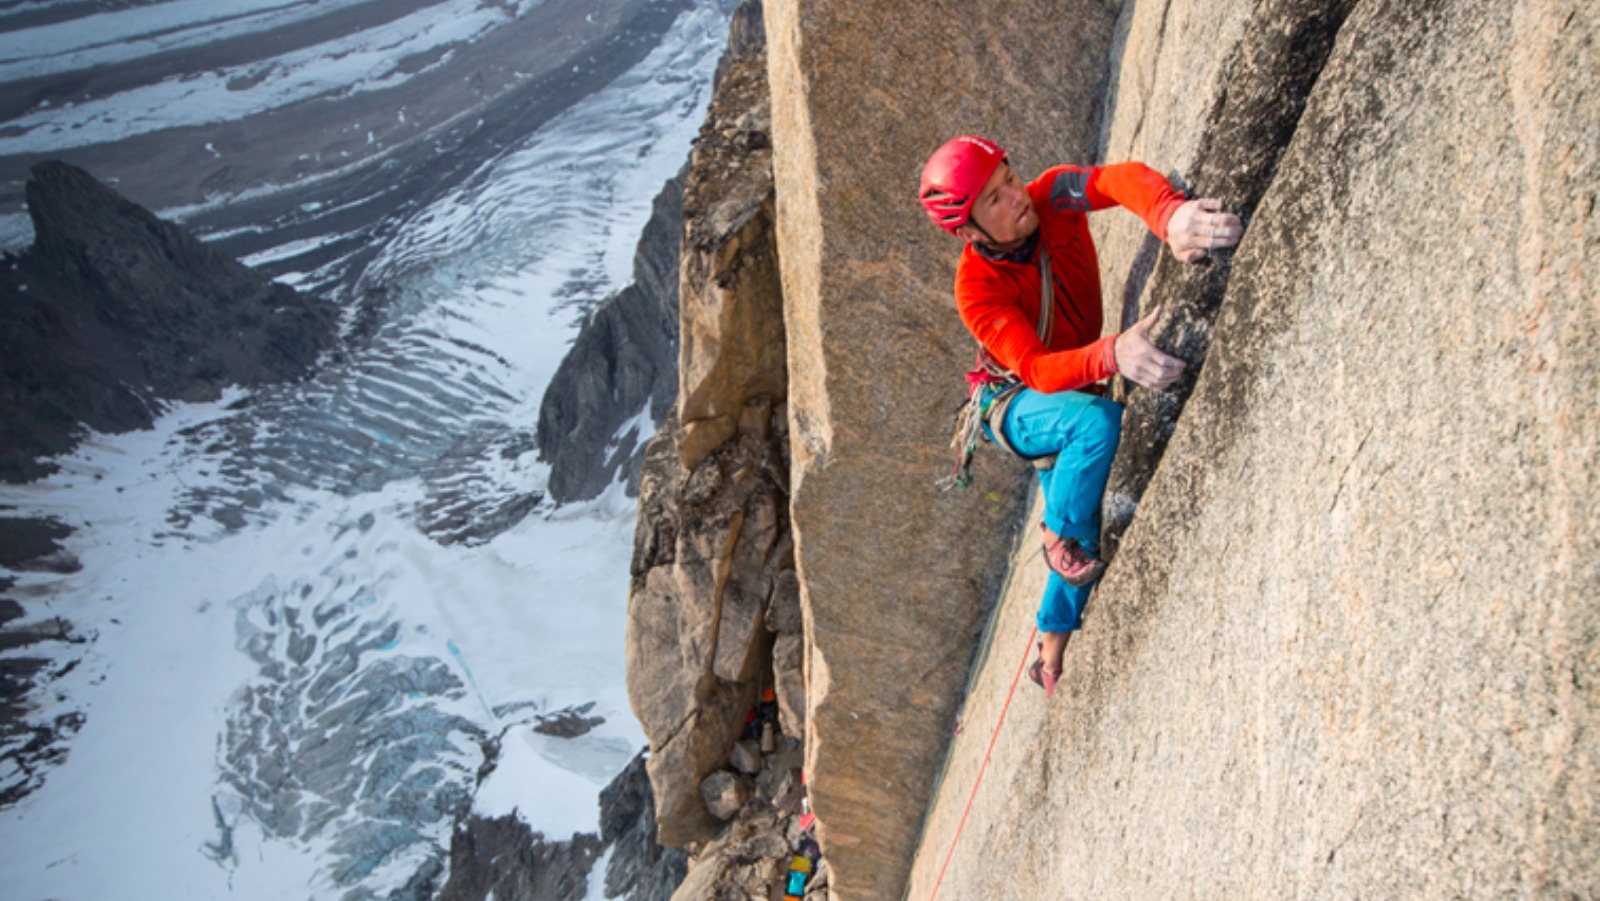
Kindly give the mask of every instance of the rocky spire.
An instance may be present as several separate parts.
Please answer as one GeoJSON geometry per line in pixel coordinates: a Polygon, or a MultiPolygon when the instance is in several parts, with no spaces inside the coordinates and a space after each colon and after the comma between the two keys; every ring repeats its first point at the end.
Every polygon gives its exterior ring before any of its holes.
{"type": "Polygon", "coordinates": [[[110,433],[148,426],[164,399],[208,400],[229,384],[251,385],[299,377],[335,341],[337,320],[334,307],[274,282],[210,248],[183,229],[130,202],[77,167],[54,161],[35,165],[26,193],[37,239],[31,249],[0,262],[0,416],[6,438],[0,446],[0,477],[16,482],[47,471],[35,458],[70,450],[83,426],[110,433]]]}

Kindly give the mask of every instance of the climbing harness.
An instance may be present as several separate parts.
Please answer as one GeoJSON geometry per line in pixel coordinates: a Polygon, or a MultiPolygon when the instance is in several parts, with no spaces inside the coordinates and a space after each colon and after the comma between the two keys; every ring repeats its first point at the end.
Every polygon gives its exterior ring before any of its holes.
{"type": "MultiPolygon", "coordinates": [[[[1003,431],[1004,416],[1010,404],[1025,386],[1017,375],[999,364],[980,343],[975,368],[966,374],[969,390],[968,400],[957,410],[955,431],[950,444],[957,452],[953,470],[949,475],[936,481],[936,488],[942,493],[955,488],[965,489],[972,483],[971,464],[980,438],[990,440],[1008,453],[1030,462],[1038,471],[1050,470],[1054,465],[1056,454],[1033,457],[1020,453],[1007,440],[1003,431]]],[[[1048,349],[1053,331],[1052,279],[1050,259],[1042,244],[1039,248],[1040,298],[1037,331],[1040,340],[1048,349]]]]}

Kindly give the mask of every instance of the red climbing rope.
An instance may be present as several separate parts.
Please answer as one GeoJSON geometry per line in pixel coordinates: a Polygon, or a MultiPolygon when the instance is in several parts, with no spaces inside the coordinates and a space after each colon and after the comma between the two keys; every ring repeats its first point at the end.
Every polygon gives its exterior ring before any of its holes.
{"type": "Polygon", "coordinates": [[[1001,728],[1005,720],[1009,707],[1022,675],[1026,668],[1037,632],[1036,626],[1025,643],[1025,651],[1003,705],[961,817],[935,884],[928,901],[934,901],[965,825],[978,789],[981,783],[1001,728]]]}

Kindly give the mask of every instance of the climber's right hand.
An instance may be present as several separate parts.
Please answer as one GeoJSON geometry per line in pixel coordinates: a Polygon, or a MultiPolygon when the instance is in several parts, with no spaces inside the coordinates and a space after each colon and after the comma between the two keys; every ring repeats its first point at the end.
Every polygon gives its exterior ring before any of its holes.
{"type": "Polygon", "coordinates": [[[1171,216],[1167,226],[1167,240],[1175,256],[1186,263],[1195,263],[1208,256],[1211,250],[1235,247],[1242,238],[1243,226],[1239,216],[1223,211],[1221,200],[1204,198],[1184,202],[1171,216]]]}
{"type": "Polygon", "coordinates": [[[1160,316],[1162,309],[1158,306],[1153,312],[1117,337],[1112,348],[1119,373],[1140,386],[1154,390],[1163,390],[1175,382],[1187,367],[1185,361],[1160,351],[1148,337],[1147,333],[1160,316]]]}

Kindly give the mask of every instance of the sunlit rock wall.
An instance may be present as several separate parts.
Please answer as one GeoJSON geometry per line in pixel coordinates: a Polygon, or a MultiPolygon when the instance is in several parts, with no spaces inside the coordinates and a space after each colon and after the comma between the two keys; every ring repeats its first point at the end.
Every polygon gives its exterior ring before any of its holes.
{"type": "Polygon", "coordinates": [[[944,140],[964,131],[991,135],[1008,147],[1021,170],[1035,172],[1053,162],[1086,162],[1093,149],[1095,99],[1106,72],[1116,4],[1023,2],[988,3],[791,1],[767,3],[779,239],[788,334],[794,530],[807,639],[807,776],[837,899],[899,899],[985,608],[998,590],[1020,511],[1026,473],[1011,461],[986,453],[974,488],[939,496],[932,484],[950,470],[953,411],[963,400],[975,346],[956,316],[950,289],[960,244],[928,223],[914,197],[922,161],[944,140]]]}

